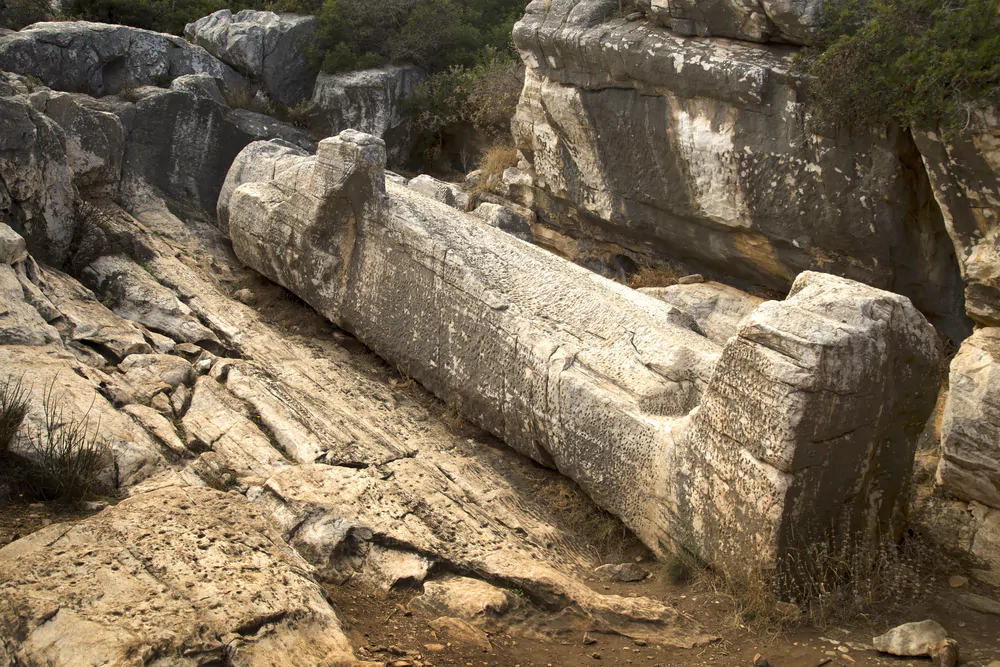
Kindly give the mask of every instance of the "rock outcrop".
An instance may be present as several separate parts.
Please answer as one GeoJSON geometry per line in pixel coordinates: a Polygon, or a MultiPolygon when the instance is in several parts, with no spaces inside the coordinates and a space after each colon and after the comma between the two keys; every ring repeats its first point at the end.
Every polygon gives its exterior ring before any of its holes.
{"type": "Polygon", "coordinates": [[[120,25],[75,21],[37,23],[18,32],[0,36],[0,70],[36,77],[50,87],[61,91],[86,93],[97,97],[118,93],[129,88],[147,85],[162,85],[179,76],[202,73],[213,76],[228,89],[238,89],[247,86],[245,79],[227,65],[213,57],[204,49],[176,36],[120,25]]]}
{"type": "Polygon", "coordinates": [[[36,248],[42,258],[58,262],[64,260],[72,239],[75,222],[74,201],[76,195],[65,136],[54,121],[33,108],[24,96],[0,96],[0,124],[4,129],[0,137],[0,220],[17,230],[32,248],[36,248]]]}
{"type": "Polygon", "coordinates": [[[969,316],[983,326],[1000,326],[1000,137],[1000,120],[995,109],[978,109],[970,117],[969,130],[957,137],[946,139],[935,134],[917,132],[915,136],[948,230],[954,243],[965,284],[965,303],[969,316]]]}
{"type": "Polygon", "coordinates": [[[244,183],[235,189],[229,202],[229,233],[239,259],[291,290],[468,417],[521,452],[572,477],[601,505],[621,517],[649,547],[661,554],[679,546],[723,567],[755,561],[777,569],[789,553],[827,539],[854,548],[900,529],[915,443],[935,400],[938,357],[934,332],[906,298],[825,274],[803,273],[784,302],[766,302],[739,326],[738,335],[722,348],[702,335],[691,316],[670,305],[600,277],[384,178],[385,143],[349,130],[323,142],[308,167],[298,166],[294,180],[244,183]]]}
{"type": "MultiPolygon", "coordinates": [[[[513,127],[528,183],[522,203],[533,206],[544,224],[564,234],[613,243],[641,261],[685,261],[691,270],[784,291],[802,270],[821,270],[906,295],[937,327],[958,341],[971,331],[963,309],[963,285],[954,251],[913,139],[906,132],[816,134],[807,121],[810,111],[802,81],[792,73],[792,48],[680,37],[651,21],[607,18],[618,2],[611,0],[534,0],[514,29],[514,40],[527,66],[526,81],[513,127]]],[[[745,37],[746,14],[781,23],[778,3],[733,5],[731,18],[729,6],[670,1],[668,13],[679,21],[694,20],[684,13],[696,7],[707,18],[731,23],[735,28],[712,33],[745,37]]],[[[816,3],[787,3],[793,16],[808,16],[816,3]]]]}
{"type": "Polygon", "coordinates": [[[641,291],[665,302],[671,304],[692,315],[698,325],[707,337],[719,345],[724,345],[728,339],[737,334],[740,323],[762,303],[764,299],[750,295],[740,290],[720,283],[708,282],[691,284],[679,284],[666,287],[640,288],[641,291]]]}
{"type": "Polygon", "coordinates": [[[292,106],[311,96],[317,72],[308,51],[315,39],[318,21],[315,16],[285,14],[247,9],[234,14],[228,9],[223,9],[186,25],[184,32],[186,38],[245,75],[260,82],[264,90],[279,103],[292,106]]]}
{"type": "Polygon", "coordinates": [[[977,501],[996,510],[1000,510],[1000,327],[979,329],[963,343],[950,368],[950,388],[942,424],[942,455],[938,473],[938,481],[949,494],[966,501],[977,501]]]}
{"type": "MultiPolygon", "coordinates": [[[[716,2],[707,2],[696,0],[635,0],[634,4],[647,14],[656,23],[680,35],[706,37],[711,36],[726,37],[757,42],[782,42],[796,44],[809,44],[813,38],[813,32],[818,27],[822,0],[764,0],[734,3],[716,2]]],[[[584,10],[589,3],[597,12],[604,8],[600,2],[580,2],[580,10],[584,10]]]]}
{"type": "Polygon", "coordinates": [[[354,129],[385,139],[391,155],[404,157],[408,137],[407,122],[402,103],[412,92],[422,77],[421,71],[415,66],[395,66],[332,74],[322,73],[317,77],[311,100],[316,110],[317,124],[328,137],[347,129],[354,129]]]}
{"type": "Polygon", "coordinates": [[[49,526],[0,550],[0,659],[10,664],[146,664],[165,661],[186,664],[211,662],[238,665],[375,665],[357,660],[339,619],[312,575],[312,570],[241,496],[204,488],[171,486],[142,493],[79,523],[49,526]]]}

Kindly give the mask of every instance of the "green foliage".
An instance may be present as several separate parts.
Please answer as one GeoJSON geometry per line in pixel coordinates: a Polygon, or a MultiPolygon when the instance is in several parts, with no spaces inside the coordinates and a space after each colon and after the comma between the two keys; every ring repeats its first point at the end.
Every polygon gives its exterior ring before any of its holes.
{"type": "Polygon", "coordinates": [[[816,49],[807,52],[803,64],[814,78],[809,85],[819,121],[830,126],[884,128],[887,123],[942,129],[949,136],[966,128],[974,105],[1000,103],[1000,20],[994,0],[833,0],[826,5],[816,49]]]}
{"type": "Polygon", "coordinates": [[[325,0],[319,12],[320,26],[316,53],[321,59],[323,70],[329,72],[378,66],[390,62],[409,62],[433,73],[455,66],[473,66],[483,48],[513,53],[509,39],[513,23],[522,15],[526,0],[347,0],[325,0]]]}
{"type": "Polygon", "coordinates": [[[53,12],[49,0],[0,0],[0,27],[15,30],[19,30],[26,26],[40,21],[51,20],[53,12]]]}
{"type": "Polygon", "coordinates": [[[509,124],[515,110],[524,79],[523,66],[519,60],[493,50],[487,50],[480,56],[480,61],[471,67],[457,65],[433,75],[421,82],[407,101],[407,109],[413,117],[415,130],[429,134],[439,133],[447,127],[463,123],[471,125],[488,136],[497,138],[509,135],[509,124]]]}

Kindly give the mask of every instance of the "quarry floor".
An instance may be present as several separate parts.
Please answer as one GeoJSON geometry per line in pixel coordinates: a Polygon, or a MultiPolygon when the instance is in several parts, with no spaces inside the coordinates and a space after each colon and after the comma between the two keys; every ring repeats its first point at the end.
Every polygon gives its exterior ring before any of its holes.
{"type": "MultiPolygon", "coordinates": [[[[439,638],[429,626],[430,616],[406,609],[408,601],[420,593],[418,589],[398,588],[387,593],[363,583],[327,584],[326,589],[360,658],[398,667],[466,666],[566,666],[599,664],[686,666],[702,665],[751,666],[758,654],[775,667],[818,667],[822,665],[931,665],[930,659],[886,657],[871,650],[872,637],[898,624],[930,618],[939,621],[960,644],[961,664],[985,667],[1000,657],[1000,616],[972,612],[957,601],[970,588],[952,589],[947,578],[962,573],[958,565],[945,561],[932,564],[931,574],[918,576],[919,586],[902,589],[869,612],[832,623],[747,624],[741,621],[736,601],[715,575],[697,571],[686,582],[672,583],[666,566],[659,563],[615,519],[598,508],[564,478],[512,452],[499,441],[467,423],[409,379],[404,378],[349,335],[337,329],[292,294],[239,265],[227,244],[201,226],[155,228],[177,251],[178,257],[236,300],[250,306],[264,323],[292,343],[328,359],[336,356],[366,379],[368,389],[385,396],[381,410],[420,413],[419,423],[438,423],[426,437],[451,437],[457,443],[448,455],[473,457],[506,481],[517,495],[558,516],[548,519],[569,533],[593,562],[637,561],[652,574],[637,583],[606,583],[582,568],[574,575],[597,593],[647,597],[674,606],[722,639],[703,647],[684,649],[649,645],[616,635],[580,632],[576,627],[559,630],[558,618],[546,617],[544,628],[529,619],[514,627],[495,627],[489,632],[490,650],[484,650],[473,643],[439,638]]],[[[93,513],[58,505],[17,500],[0,508],[0,547],[53,522],[77,520],[93,513]]]]}

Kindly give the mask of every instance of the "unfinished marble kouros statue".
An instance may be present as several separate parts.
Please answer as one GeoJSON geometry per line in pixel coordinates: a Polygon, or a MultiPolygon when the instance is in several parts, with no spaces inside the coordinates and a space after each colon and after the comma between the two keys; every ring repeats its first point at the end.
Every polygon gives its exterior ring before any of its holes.
{"type": "Polygon", "coordinates": [[[820,545],[850,548],[865,547],[902,529],[915,443],[936,398],[939,357],[934,331],[905,297],[814,271],[799,274],[786,300],[763,302],[744,319],[723,346],[709,339],[690,315],[670,303],[617,284],[384,178],[385,146],[380,139],[350,130],[321,142],[316,157],[288,156],[251,145],[244,152],[272,163],[245,170],[238,157],[226,185],[236,188],[221,205],[239,259],[292,291],[473,421],[524,454],[573,478],[602,506],[617,515],[657,554],[683,550],[722,568],[752,566],[781,570],[790,553],[820,545]]]}

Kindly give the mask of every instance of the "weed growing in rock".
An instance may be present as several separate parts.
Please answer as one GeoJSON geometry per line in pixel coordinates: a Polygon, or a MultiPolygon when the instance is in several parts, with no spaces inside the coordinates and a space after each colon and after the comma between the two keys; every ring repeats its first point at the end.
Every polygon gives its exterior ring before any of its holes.
{"type": "Polygon", "coordinates": [[[22,384],[20,379],[16,380],[7,377],[0,386],[0,459],[6,463],[7,455],[19,432],[28,410],[27,393],[22,384]]]}
{"type": "Polygon", "coordinates": [[[720,568],[716,570],[695,570],[694,575],[699,582],[730,598],[736,611],[735,624],[760,632],[780,632],[794,626],[807,624],[820,629],[862,618],[874,624],[891,615],[896,607],[913,598],[929,580],[942,571],[944,559],[931,545],[916,538],[909,538],[901,544],[886,540],[878,548],[844,547],[837,550],[817,544],[805,551],[793,552],[788,555],[780,573],[752,564],[720,568]]]}
{"type": "Polygon", "coordinates": [[[664,287],[676,284],[681,276],[678,272],[668,267],[656,267],[644,266],[630,279],[629,286],[635,289],[650,287],[664,287]]]}
{"type": "Polygon", "coordinates": [[[27,432],[23,456],[21,460],[23,484],[26,492],[36,499],[78,501],[109,489],[108,479],[114,463],[111,448],[99,435],[100,423],[91,424],[90,409],[80,418],[66,418],[60,405],[63,395],[56,395],[54,379],[44,391],[42,404],[44,417],[42,424],[27,432]]]}
{"type": "Polygon", "coordinates": [[[481,175],[474,189],[476,193],[494,192],[503,181],[503,173],[507,168],[516,167],[518,162],[518,156],[516,148],[510,144],[501,142],[495,144],[485,151],[477,166],[481,171],[481,175]]]}

